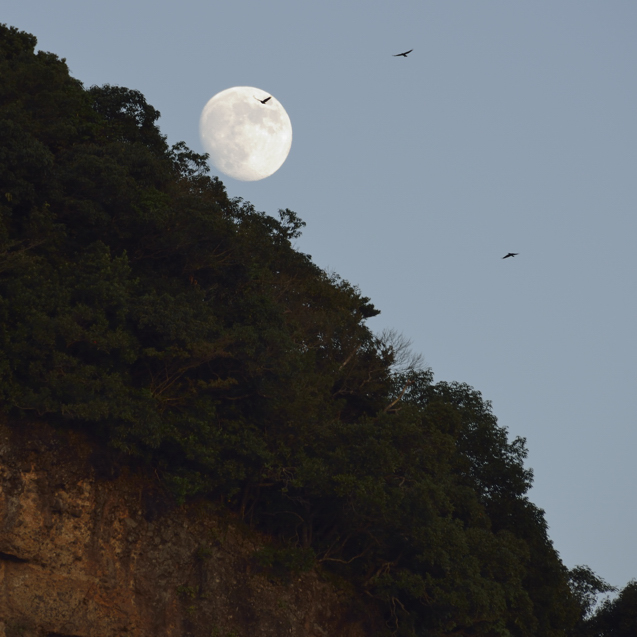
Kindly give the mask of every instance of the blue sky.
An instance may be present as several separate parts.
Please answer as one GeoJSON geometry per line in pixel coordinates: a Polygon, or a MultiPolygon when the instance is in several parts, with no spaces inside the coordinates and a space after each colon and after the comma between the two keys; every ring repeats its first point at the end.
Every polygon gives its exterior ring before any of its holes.
{"type": "Polygon", "coordinates": [[[171,144],[181,140],[202,153],[198,132],[199,114],[210,97],[231,86],[251,85],[273,95],[287,108],[295,135],[288,160],[274,176],[255,183],[222,178],[231,196],[244,198],[269,214],[290,207],[308,223],[297,247],[360,288],[383,313],[369,323],[376,331],[391,326],[410,338],[438,379],[464,381],[481,391],[512,436],[525,436],[536,481],[530,498],[546,511],[550,534],[567,567],[584,564],[618,587],[637,576],[637,497],[637,335],[637,122],[637,4],[631,1],[541,0],[333,1],[314,3],[292,0],[203,2],[194,0],[112,0],[106,4],[74,0],[4,0],[0,20],[37,35],[40,48],[66,58],[73,75],[87,86],[108,83],[140,90],[162,114],[159,125],[171,144]],[[391,55],[414,48],[407,60],[391,55]],[[501,261],[509,250],[520,256],[501,261]]]}

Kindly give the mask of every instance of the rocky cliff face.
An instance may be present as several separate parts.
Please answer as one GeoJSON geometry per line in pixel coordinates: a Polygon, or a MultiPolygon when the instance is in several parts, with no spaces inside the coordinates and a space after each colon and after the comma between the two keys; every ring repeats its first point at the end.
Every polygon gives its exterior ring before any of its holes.
{"type": "Polygon", "coordinates": [[[12,427],[0,426],[0,637],[204,637],[328,636],[365,637],[374,631],[351,597],[311,572],[293,575],[288,583],[275,580],[257,569],[253,555],[265,539],[245,529],[230,516],[202,503],[181,507],[171,505],[158,482],[125,469],[114,475],[112,463],[78,434],[57,432],[43,425],[21,424],[12,427]]]}

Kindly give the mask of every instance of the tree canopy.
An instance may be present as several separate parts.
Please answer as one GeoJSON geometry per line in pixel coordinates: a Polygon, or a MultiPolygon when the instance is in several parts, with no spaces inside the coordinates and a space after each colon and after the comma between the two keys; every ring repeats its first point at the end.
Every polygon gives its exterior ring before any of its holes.
{"type": "Polygon", "coordinates": [[[615,598],[604,600],[601,605],[585,624],[582,633],[585,637],[633,637],[637,632],[637,580],[631,580],[619,593],[615,598]]]}
{"type": "Polygon", "coordinates": [[[0,403],[13,427],[34,414],[58,426],[80,428],[120,451],[152,466],[181,500],[195,495],[222,499],[244,519],[277,537],[291,556],[302,556],[354,583],[360,592],[385,609],[388,634],[407,636],[557,637],[568,634],[582,615],[582,601],[569,585],[569,574],[550,541],[543,512],[527,499],[533,473],[524,466],[525,440],[509,438],[478,391],[461,383],[434,383],[432,373],[405,355],[407,342],[391,332],[375,335],[366,322],[379,312],[355,286],[320,269],[293,245],[304,224],[293,210],[280,210],[277,220],[239,199],[230,199],[219,179],[209,176],[205,157],[178,143],[170,147],[157,126],[159,114],[138,91],[112,86],[84,88],[56,55],[35,51],[36,38],[11,27],[0,26],[0,381],[0,403]]]}

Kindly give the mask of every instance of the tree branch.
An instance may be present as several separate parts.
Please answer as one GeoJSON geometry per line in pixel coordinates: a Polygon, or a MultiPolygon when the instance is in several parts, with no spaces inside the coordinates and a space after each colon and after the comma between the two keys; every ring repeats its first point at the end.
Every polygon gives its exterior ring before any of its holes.
{"type": "Polygon", "coordinates": [[[399,396],[383,410],[383,413],[387,413],[392,407],[402,399],[405,393],[408,388],[412,383],[412,381],[411,380],[406,383],[401,392],[399,396]]]}

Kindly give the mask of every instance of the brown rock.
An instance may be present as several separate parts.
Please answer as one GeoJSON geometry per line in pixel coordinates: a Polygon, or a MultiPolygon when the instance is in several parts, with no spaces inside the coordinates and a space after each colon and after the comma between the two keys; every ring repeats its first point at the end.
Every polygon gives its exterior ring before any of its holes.
{"type": "Polygon", "coordinates": [[[321,579],[317,572],[299,574],[288,584],[275,583],[251,571],[251,555],[268,540],[244,527],[230,514],[204,502],[177,508],[157,480],[135,474],[123,466],[113,471],[84,437],[73,433],[61,433],[40,424],[13,426],[0,425],[0,637],[76,637],[315,637],[365,637],[373,634],[369,612],[355,611],[356,600],[321,579]]]}

